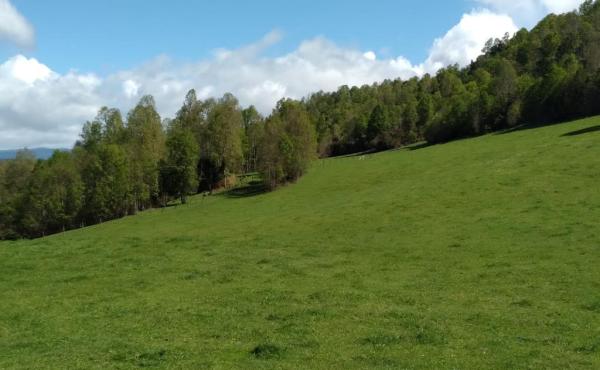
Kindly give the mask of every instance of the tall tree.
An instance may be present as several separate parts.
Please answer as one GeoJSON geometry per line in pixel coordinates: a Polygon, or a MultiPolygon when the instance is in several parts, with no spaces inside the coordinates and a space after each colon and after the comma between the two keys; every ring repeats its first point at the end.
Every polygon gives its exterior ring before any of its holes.
{"type": "Polygon", "coordinates": [[[93,224],[124,216],[130,209],[130,204],[133,197],[132,188],[129,183],[130,168],[131,164],[124,149],[120,146],[115,144],[101,144],[92,151],[76,148],[75,153],[78,161],[84,187],[84,202],[81,213],[82,220],[88,224],[93,224]]]}
{"type": "Polygon", "coordinates": [[[198,176],[196,171],[199,154],[199,149],[195,137],[190,129],[182,128],[175,126],[171,126],[169,130],[166,143],[167,153],[166,158],[161,165],[161,185],[163,193],[167,195],[180,198],[182,203],[185,204],[188,195],[194,193],[198,187],[198,176]]]}
{"type": "Polygon", "coordinates": [[[156,109],[156,105],[152,96],[144,96],[133,110],[128,114],[127,125],[127,137],[128,157],[130,162],[129,169],[129,180],[133,196],[132,211],[143,210],[159,200],[159,161],[164,157],[165,149],[165,135],[162,126],[160,117],[156,109]]]}
{"type": "Polygon", "coordinates": [[[232,94],[226,94],[217,102],[208,113],[208,121],[205,133],[205,138],[201,145],[205,145],[205,150],[204,166],[202,174],[211,187],[216,183],[233,175],[240,171],[243,159],[242,138],[243,116],[237,100],[232,94]]]}
{"type": "Polygon", "coordinates": [[[96,119],[98,121],[102,124],[103,128],[103,137],[105,141],[110,144],[123,144],[126,138],[125,127],[121,113],[118,109],[104,107],[100,109],[100,110],[96,119]]]}
{"type": "Polygon", "coordinates": [[[272,115],[266,122],[259,152],[259,169],[266,184],[269,188],[273,188],[287,181],[295,181],[306,172],[311,160],[316,157],[317,145],[314,129],[307,112],[300,102],[289,100],[281,100],[278,104],[272,115]]]}
{"type": "Polygon", "coordinates": [[[250,106],[242,111],[244,126],[243,144],[244,160],[244,172],[249,173],[257,170],[258,152],[258,148],[264,129],[264,119],[256,109],[254,106],[250,106]]]}
{"type": "Polygon", "coordinates": [[[284,128],[283,124],[279,116],[271,116],[265,121],[264,130],[258,150],[258,168],[264,183],[269,189],[273,189],[285,182],[286,178],[285,167],[285,157],[290,146],[284,128]]]}
{"type": "Polygon", "coordinates": [[[288,180],[295,181],[306,172],[311,161],[316,157],[317,149],[316,137],[314,128],[304,107],[298,102],[290,100],[283,100],[278,103],[276,110],[283,123],[287,137],[285,141],[289,148],[286,158],[286,167],[285,169],[288,180]]]}

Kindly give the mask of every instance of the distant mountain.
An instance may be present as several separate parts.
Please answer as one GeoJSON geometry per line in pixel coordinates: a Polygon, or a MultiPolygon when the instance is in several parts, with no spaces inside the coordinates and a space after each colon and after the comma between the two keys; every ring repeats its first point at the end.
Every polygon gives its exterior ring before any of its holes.
{"type": "MultiPolygon", "coordinates": [[[[29,151],[33,152],[38,159],[47,159],[52,155],[55,150],[68,151],[68,149],[61,149],[41,148],[33,148],[29,151]]],[[[16,153],[20,150],[0,150],[0,160],[13,159],[16,157],[16,153]]]]}

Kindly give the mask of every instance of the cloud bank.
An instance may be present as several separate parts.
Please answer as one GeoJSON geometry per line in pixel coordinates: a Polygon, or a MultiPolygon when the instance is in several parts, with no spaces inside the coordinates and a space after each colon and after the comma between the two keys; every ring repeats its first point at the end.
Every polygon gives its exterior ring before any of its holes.
{"type": "Polygon", "coordinates": [[[484,10],[476,11],[464,15],[459,23],[446,33],[446,35],[435,40],[429,56],[424,65],[426,72],[433,72],[451,64],[467,65],[474,60],[480,55],[484,45],[491,37],[500,38],[506,33],[513,34],[519,29],[510,16],[502,14],[497,14],[485,9],[484,10]]]}

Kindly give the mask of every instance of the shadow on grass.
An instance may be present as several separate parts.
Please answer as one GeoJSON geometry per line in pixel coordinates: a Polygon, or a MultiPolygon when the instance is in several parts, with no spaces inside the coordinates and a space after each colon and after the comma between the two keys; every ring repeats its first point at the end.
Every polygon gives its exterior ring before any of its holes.
{"type": "Polygon", "coordinates": [[[350,158],[363,156],[378,153],[378,151],[374,149],[363,151],[353,153],[334,155],[323,158],[321,159],[337,159],[350,158]]]}
{"type": "Polygon", "coordinates": [[[540,128],[557,124],[559,123],[540,123],[538,124],[524,124],[520,125],[510,128],[495,132],[496,135],[501,135],[508,134],[520,131],[524,131],[527,130],[540,128]]]}
{"type": "Polygon", "coordinates": [[[263,181],[255,180],[248,183],[247,185],[232,189],[223,193],[224,197],[236,199],[237,198],[244,198],[256,196],[263,194],[267,192],[267,187],[261,182],[263,181]]]}
{"type": "Polygon", "coordinates": [[[411,151],[414,151],[426,148],[431,146],[434,145],[427,142],[421,142],[423,143],[419,143],[407,146],[408,147],[401,148],[403,149],[411,151]]]}
{"type": "Polygon", "coordinates": [[[596,125],[598,126],[594,126],[579,130],[567,133],[562,135],[562,137],[569,137],[581,135],[589,133],[596,132],[600,131],[600,125],[596,125]]]}

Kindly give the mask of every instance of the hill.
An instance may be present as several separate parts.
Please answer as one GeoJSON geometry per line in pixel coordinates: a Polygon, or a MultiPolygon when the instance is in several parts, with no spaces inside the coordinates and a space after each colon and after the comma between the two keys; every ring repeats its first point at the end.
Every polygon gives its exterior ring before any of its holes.
{"type": "MultiPolygon", "coordinates": [[[[29,149],[35,156],[38,159],[46,159],[50,158],[57,149],[43,148],[32,148],[34,149],[29,149]]],[[[0,150],[0,160],[13,159],[16,157],[18,150],[0,150]]],[[[61,151],[69,151],[66,149],[58,149],[61,151]]]]}
{"type": "Polygon", "coordinates": [[[600,368],[600,191],[600,117],[558,125],[523,129],[440,145],[318,161],[298,183],[268,194],[255,194],[241,190],[213,197],[194,197],[187,205],[149,211],[133,217],[32,241],[0,243],[0,368],[258,368],[600,368]]]}

